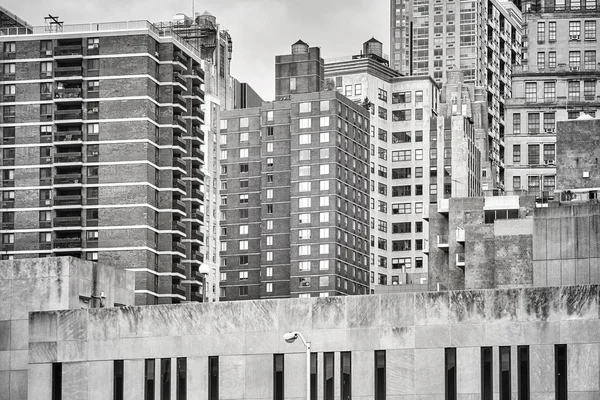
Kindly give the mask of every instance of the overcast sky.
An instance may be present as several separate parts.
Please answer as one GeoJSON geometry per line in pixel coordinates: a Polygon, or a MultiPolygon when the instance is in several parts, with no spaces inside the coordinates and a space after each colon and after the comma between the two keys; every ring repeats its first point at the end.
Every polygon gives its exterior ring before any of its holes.
{"type": "MultiPolygon", "coordinates": [[[[215,16],[222,27],[229,30],[233,40],[232,74],[239,80],[250,83],[264,100],[272,100],[274,96],[274,55],[290,53],[290,45],[300,38],[312,46],[320,46],[322,58],[340,57],[359,53],[363,42],[374,36],[384,43],[384,52],[389,54],[389,0],[195,0],[195,12],[208,11],[215,16]]],[[[32,25],[43,25],[46,14],[57,16],[67,24],[132,20],[167,21],[176,13],[192,14],[192,0],[3,0],[2,5],[32,25]]]]}

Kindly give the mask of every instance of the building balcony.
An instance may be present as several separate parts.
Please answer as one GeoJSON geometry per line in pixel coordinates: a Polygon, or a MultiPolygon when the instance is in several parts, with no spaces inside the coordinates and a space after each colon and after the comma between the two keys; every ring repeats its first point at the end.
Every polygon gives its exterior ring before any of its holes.
{"type": "Polygon", "coordinates": [[[205,78],[205,74],[200,65],[196,65],[192,67],[192,79],[201,79],[203,82],[205,78]]]}
{"type": "Polygon", "coordinates": [[[181,137],[177,136],[173,136],[173,146],[178,147],[182,149],[186,149],[186,145],[184,140],[181,137]]]}
{"type": "Polygon", "coordinates": [[[54,114],[54,118],[57,124],[61,121],[72,120],[82,120],[82,113],[81,109],[77,109],[75,110],[56,110],[54,114]]]}
{"type": "Polygon", "coordinates": [[[177,84],[177,83],[181,85],[185,88],[186,88],[185,90],[187,90],[187,82],[186,81],[179,73],[174,73],[173,76],[173,82],[177,84]]]}
{"type": "Polygon", "coordinates": [[[72,144],[72,142],[78,142],[82,141],[82,131],[62,131],[60,132],[55,132],[54,135],[54,141],[56,145],[63,144],[72,144]],[[61,142],[66,142],[64,143],[59,143],[61,142]]]}
{"type": "Polygon", "coordinates": [[[198,127],[194,127],[192,130],[192,136],[193,136],[200,139],[203,144],[204,142],[205,136],[203,131],[198,127]]]}
{"type": "Polygon", "coordinates": [[[195,105],[200,104],[204,102],[204,93],[197,87],[193,87],[191,93],[192,99],[192,103],[195,105]]]}
{"type": "Polygon", "coordinates": [[[186,276],[186,274],[185,267],[180,263],[172,263],[172,272],[174,273],[178,273],[184,276],[186,276]]]}
{"type": "Polygon", "coordinates": [[[172,251],[174,252],[178,252],[184,254],[186,254],[186,247],[182,243],[174,241],[173,243],[172,241],[172,251]]]}
{"type": "Polygon", "coordinates": [[[185,171],[187,170],[187,166],[185,162],[180,159],[176,158],[174,158],[173,161],[173,167],[175,168],[179,168],[185,171]]]}
{"type": "Polygon", "coordinates": [[[186,227],[184,223],[179,221],[173,221],[172,224],[172,230],[182,232],[180,233],[185,233],[186,227]]]}
{"type": "Polygon", "coordinates": [[[82,203],[82,196],[80,195],[56,195],[53,200],[55,206],[81,205],[82,203]]]}
{"type": "Polygon", "coordinates": [[[186,209],[185,204],[180,200],[174,200],[172,203],[172,205],[173,209],[181,211],[185,213],[186,209]]]}
{"type": "Polygon", "coordinates": [[[75,99],[80,100],[82,99],[82,89],[80,88],[66,88],[60,89],[56,88],[54,94],[54,98],[59,101],[64,100],[71,100],[75,99]]]}
{"type": "Polygon", "coordinates": [[[199,168],[192,168],[191,173],[192,177],[202,179],[204,179],[204,175],[203,171],[199,168]]]}
{"type": "Polygon", "coordinates": [[[184,119],[177,115],[173,119],[174,127],[183,131],[187,131],[187,127],[186,123],[184,119]]]}
{"type": "Polygon", "coordinates": [[[81,184],[82,182],[82,174],[80,173],[72,173],[68,174],[58,174],[54,176],[54,184],[81,184]]]}
{"type": "Polygon", "coordinates": [[[437,247],[440,249],[447,251],[449,248],[449,246],[448,235],[437,235],[437,247]]]}
{"type": "Polygon", "coordinates": [[[457,253],[456,256],[456,261],[455,265],[458,267],[464,267],[465,265],[465,254],[463,253],[457,253]]]}
{"type": "Polygon", "coordinates": [[[456,230],[456,241],[460,243],[464,243],[465,241],[465,231],[463,228],[459,227],[457,227],[456,230]]]}
{"type": "Polygon", "coordinates": [[[82,50],[82,46],[80,45],[59,45],[55,47],[54,51],[54,55],[58,57],[65,56],[81,56],[83,55],[82,50]]]}
{"type": "Polygon", "coordinates": [[[181,94],[174,94],[173,97],[173,103],[181,105],[183,108],[187,109],[187,105],[186,101],[181,94]]]}
{"type": "Polygon", "coordinates": [[[173,187],[181,190],[185,192],[186,192],[186,186],[185,182],[181,179],[174,179],[173,182],[173,187]]]}
{"type": "Polygon", "coordinates": [[[71,66],[67,67],[56,67],[54,71],[54,78],[62,78],[71,79],[75,78],[82,79],[83,75],[83,66],[71,66]]]}
{"type": "Polygon", "coordinates": [[[185,296],[185,289],[183,285],[179,284],[172,284],[171,286],[172,294],[180,295],[181,296],[185,296]]]}
{"type": "Polygon", "coordinates": [[[173,61],[178,62],[184,65],[185,66],[187,66],[187,59],[183,54],[182,52],[178,51],[174,51],[173,54],[173,61]]]}
{"type": "Polygon", "coordinates": [[[54,218],[54,226],[57,227],[72,227],[77,226],[77,227],[82,225],[82,220],[81,216],[71,216],[69,217],[58,217],[54,218]]]}
{"type": "Polygon", "coordinates": [[[56,248],[62,249],[69,248],[80,248],[82,244],[82,240],[81,237],[77,236],[78,237],[59,238],[55,238],[53,241],[53,247],[56,248]]]}
{"type": "Polygon", "coordinates": [[[54,155],[54,163],[81,163],[82,161],[82,153],[80,152],[70,152],[66,153],[58,153],[54,155]]]}

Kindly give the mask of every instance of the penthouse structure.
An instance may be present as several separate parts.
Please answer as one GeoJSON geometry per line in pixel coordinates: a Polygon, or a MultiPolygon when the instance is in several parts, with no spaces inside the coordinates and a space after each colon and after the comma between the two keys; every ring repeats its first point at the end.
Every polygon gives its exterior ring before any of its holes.
{"type": "Polygon", "coordinates": [[[388,66],[387,56],[382,53],[382,43],[373,38],[364,43],[360,54],[325,61],[326,87],[332,87],[356,103],[368,105],[370,111],[371,161],[370,205],[371,285],[374,292],[407,289],[405,284],[426,285],[427,259],[423,253],[423,244],[428,235],[427,223],[423,219],[423,210],[428,208],[430,180],[429,165],[431,119],[437,115],[439,87],[430,77],[405,77],[388,66]]]}
{"type": "Polygon", "coordinates": [[[224,112],[221,124],[220,152],[221,162],[221,299],[232,300],[283,297],[305,297],[347,294],[367,294],[369,287],[369,120],[368,111],[335,91],[319,91],[324,81],[320,49],[299,41],[292,46],[292,54],[276,56],[276,101],[263,103],[262,107],[224,112]]]}
{"type": "Polygon", "coordinates": [[[204,151],[205,133],[201,128],[204,121],[204,76],[199,52],[170,29],[160,29],[146,21],[80,25],[54,25],[29,29],[17,27],[3,29],[0,38],[2,44],[0,82],[2,89],[1,151],[2,163],[0,216],[2,222],[1,258],[6,259],[69,255],[135,271],[136,304],[175,303],[186,300],[202,300],[200,289],[204,280],[197,269],[204,260],[204,151]]]}
{"type": "Polygon", "coordinates": [[[391,67],[406,75],[432,76],[437,83],[446,82],[448,70],[459,69],[463,71],[465,83],[485,88],[488,111],[486,149],[481,149],[484,154],[481,165],[481,182],[484,189],[504,188],[504,175],[505,99],[511,97],[511,78],[513,66],[521,64],[521,12],[513,2],[492,0],[480,2],[441,2],[430,0],[409,1],[405,0],[391,0],[391,67]]]}

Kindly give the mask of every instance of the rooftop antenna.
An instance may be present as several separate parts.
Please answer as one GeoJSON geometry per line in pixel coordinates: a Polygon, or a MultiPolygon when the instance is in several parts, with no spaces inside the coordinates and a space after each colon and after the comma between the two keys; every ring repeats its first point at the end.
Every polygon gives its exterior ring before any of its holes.
{"type": "Polygon", "coordinates": [[[48,14],[48,16],[44,17],[46,24],[46,32],[62,32],[63,30],[63,21],[59,21],[57,15],[56,17],[51,15],[52,14],[48,14]]]}

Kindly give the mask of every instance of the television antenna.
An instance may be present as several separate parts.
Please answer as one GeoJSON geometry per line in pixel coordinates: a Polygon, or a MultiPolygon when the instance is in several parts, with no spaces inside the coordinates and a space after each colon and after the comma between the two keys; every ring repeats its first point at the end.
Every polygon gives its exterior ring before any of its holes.
{"type": "Polygon", "coordinates": [[[48,16],[44,18],[46,25],[46,32],[62,32],[63,30],[63,21],[59,21],[58,16],[53,16],[49,13],[48,16]]]}

